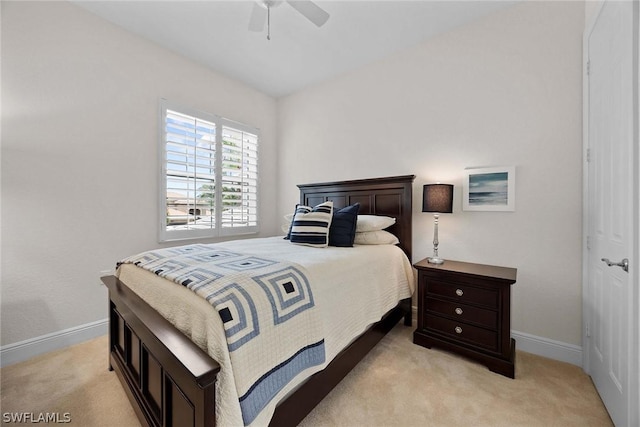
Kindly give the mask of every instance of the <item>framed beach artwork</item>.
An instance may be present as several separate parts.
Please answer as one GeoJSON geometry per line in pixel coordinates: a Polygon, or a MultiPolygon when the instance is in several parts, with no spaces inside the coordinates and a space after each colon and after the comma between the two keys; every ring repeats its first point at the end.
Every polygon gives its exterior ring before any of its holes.
{"type": "Polygon", "coordinates": [[[465,175],[463,185],[463,210],[470,211],[515,211],[515,166],[508,167],[472,168],[465,169],[465,175]]]}

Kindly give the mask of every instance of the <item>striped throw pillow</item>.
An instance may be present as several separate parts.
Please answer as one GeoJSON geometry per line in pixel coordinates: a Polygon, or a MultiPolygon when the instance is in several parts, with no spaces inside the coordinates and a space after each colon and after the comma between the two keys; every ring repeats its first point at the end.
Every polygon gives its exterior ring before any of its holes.
{"type": "Polygon", "coordinates": [[[290,241],[294,243],[316,247],[324,247],[328,246],[329,236],[329,231],[333,213],[333,201],[328,201],[311,208],[307,206],[298,206],[291,225],[290,237],[290,241]]]}

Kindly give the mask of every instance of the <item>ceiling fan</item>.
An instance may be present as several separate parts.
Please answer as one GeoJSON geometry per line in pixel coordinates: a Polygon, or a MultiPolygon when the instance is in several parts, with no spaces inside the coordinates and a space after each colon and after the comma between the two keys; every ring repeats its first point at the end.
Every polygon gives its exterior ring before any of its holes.
{"type": "MultiPolygon", "coordinates": [[[[249,23],[249,31],[260,32],[264,31],[265,21],[267,24],[267,39],[270,40],[270,15],[271,9],[280,5],[284,1],[280,0],[255,0],[249,23]]],[[[286,0],[286,2],[315,25],[319,27],[323,25],[329,18],[329,14],[313,2],[309,0],[286,0]]]]}

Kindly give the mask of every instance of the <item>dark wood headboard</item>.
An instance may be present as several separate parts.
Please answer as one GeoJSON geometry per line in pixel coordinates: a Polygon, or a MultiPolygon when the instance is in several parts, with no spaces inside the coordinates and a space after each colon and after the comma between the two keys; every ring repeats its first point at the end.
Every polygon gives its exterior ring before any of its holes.
{"type": "Polygon", "coordinates": [[[339,209],[355,203],[360,203],[360,214],[383,215],[396,218],[396,224],[386,230],[397,236],[400,242],[399,246],[403,249],[411,262],[412,242],[412,186],[415,176],[411,175],[402,176],[321,183],[298,185],[300,192],[300,203],[309,206],[313,206],[326,201],[333,201],[335,209],[339,209]]]}

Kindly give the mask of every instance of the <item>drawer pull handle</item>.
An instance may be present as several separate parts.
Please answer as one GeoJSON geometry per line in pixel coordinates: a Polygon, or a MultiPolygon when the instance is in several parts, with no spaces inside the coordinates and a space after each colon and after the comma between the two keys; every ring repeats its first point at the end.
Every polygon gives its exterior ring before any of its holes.
{"type": "Polygon", "coordinates": [[[458,307],[458,308],[455,309],[455,313],[458,315],[462,315],[463,314],[463,310],[462,309],[458,307]]]}
{"type": "Polygon", "coordinates": [[[462,296],[463,296],[464,293],[463,290],[460,289],[456,289],[455,293],[457,294],[455,295],[462,296]]]}
{"type": "Polygon", "coordinates": [[[463,330],[462,329],[461,327],[457,326],[456,325],[455,329],[454,329],[457,334],[461,334],[463,330]]]}

